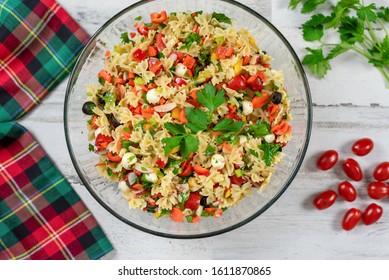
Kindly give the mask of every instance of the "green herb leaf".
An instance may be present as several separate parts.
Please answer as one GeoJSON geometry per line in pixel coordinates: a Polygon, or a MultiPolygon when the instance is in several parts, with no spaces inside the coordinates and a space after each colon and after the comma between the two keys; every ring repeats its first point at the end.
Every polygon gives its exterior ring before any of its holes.
{"type": "Polygon", "coordinates": [[[90,143],[88,147],[89,151],[94,152],[94,146],[91,144],[90,143]]]}
{"type": "Polygon", "coordinates": [[[215,131],[226,131],[239,132],[242,128],[244,126],[245,122],[239,121],[234,121],[234,120],[230,118],[225,118],[227,119],[224,119],[217,124],[215,126],[213,129],[215,131]]]}
{"type": "Polygon", "coordinates": [[[203,37],[198,34],[194,32],[191,32],[186,38],[183,42],[183,44],[182,48],[187,48],[185,49],[190,50],[191,47],[194,42],[197,42],[195,43],[200,44],[202,38],[203,37]]]}
{"type": "Polygon", "coordinates": [[[214,114],[212,113],[221,105],[225,102],[226,102],[226,98],[224,96],[224,90],[222,87],[216,94],[216,87],[209,83],[207,83],[202,90],[197,92],[197,101],[203,105],[209,110],[210,114],[214,114]]]}
{"type": "Polygon", "coordinates": [[[191,134],[187,134],[184,138],[184,140],[180,147],[180,152],[182,157],[184,158],[188,158],[189,155],[193,152],[193,153],[197,151],[199,146],[199,141],[195,136],[191,134]]]}
{"type": "Polygon", "coordinates": [[[322,78],[327,72],[327,71],[331,69],[331,67],[328,60],[324,58],[323,54],[322,49],[319,49],[315,50],[310,48],[306,48],[311,54],[306,55],[303,59],[302,64],[308,66],[312,73],[316,74],[320,77],[322,78]]]}
{"type": "Polygon", "coordinates": [[[125,140],[121,140],[122,147],[126,149],[130,149],[128,148],[131,147],[134,143],[131,141],[125,140]]]}
{"type": "Polygon", "coordinates": [[[271,134],[270,128],[270,124],[268,122],[262,121],[258,121],[258,123],[256,124],[251,124],[249,127],[251,133],[253,133],[253,136],[256,137],[261,137],[271,134]]]}
{"type": "Polygon", "coordinates": [[[205,130],[209,127],[208,126],[207,114],[200,109],[198,108],[185,108],[185,114],[188,121],[189,122],[184,125],[189,128],[193,133],[196,133],[201,130],[205,130]]]}
{"type": "Polygon", "coordinates": [[[249,151],[251,155],[256,156],[254,157],[259,158],[259,156],[258,152],[257,152],[252,149],[249,150],[249,151]]]}
{"type": "Polygon", "coordinates": [[[138,21],[142,20],[142,16],[139,16],[137,17],[133,20],[138,21]]]}
{"type": "Polygon", "coordinates": [[[173,134],[180,135],[180,134],[184,134],[186,133],[185,129],[182,125],[176,124],[170,123],[172,122],[168,122],[164,124],[164,126],[167,130],[173,134]]]}
{"type": "Polygon", "coordinates": [[[329,21],[329,17],[327,17],[321,14],[317,15],[313,15],[310,20],[303,24],[303,36],[306,41],[316,41],[321,39],[324,34],[324,24],[328,22],[329,21]]]}
{"type": "Polygon", "coordinates": [[[113,174],[113,172],[111,168],[107,167],[107,172],[108,176],[112,176],[113,174]]]}
{"type": "Polygon", "coordinates": [[[219,13],[213,12],[212,14],[212,18],[215,18],[217,21],[229,24],[232,24],[231,19],[224,14],[223,13],[219,13]]]}
{"type": "Polygon", "coordinates": [[[122,33],[120,37],[122,41],[123,44],[129,43],[130,41],[129,37],[128,36],[128,32],[123,32],[125,33],[122,33]]]}
{"type": "Polygon", "coordinates": [[[215,148],[213,146],[209,145],[208,145],[206,149],[205,154],[206,156],[210,156],[214,154],[215,152],[215,148]]]}
{"type": "Polygon", "coordinates": [[[184,207],[185,202],[189,199],[189,197],[190,193],[188,192],[184,193],[180,193],[179,198],[180,196],[180,202],[179,204],[182,210],[184,207]]]}
{"type": "Polygon", "coordinates": [[[353,44],[357,42],[362,42],[364,39],[364,26],[363,22],[359,19],[355,17],[346,17],[342,19],[341,24],[338,30],[339,31],[341,40],[350,44],[353,44]]]}
{"type": "Polygon", "coordinates": [[[281,151],[281,144],[267,143],[266,142],[258,146],[263,152],[262,160],[264,160],[264,161],[267,166],[271,166],[274,156],[280,151],[281,151]]]}
{"type": "Polygon", "coordinates": [[[157,57],[159,59],[164,58],[165,57],[163,53],[162,52],[158,52],[157,57]]]}
{"type": "Polygon", "coordinates": [[[376,9],[377,11],[376,5],[373,3],[368,6],[362,6],[357,9],[357,16],[363,21],[367,21],[365,20],[376,23],[377,18],[376,9]]]}
{"type": "Polygon", "coordinates": [[[164,138],[160,141],[165,144],[164,151],[165,155],[168,155],[171,149],[172,149],[179,146],[184,137],[185,136],[176,136],[172,137],[164,138]]]}
{"type": "Polygon", "coordinates": [[[111,103],[115,103],[116,101],[116,95],[110,92],[107,92],[103,97],[102,99],[104,100],[105,104],[111,103]]]}
{"type": "Polygon", "coordinates": [[[387,22],[389,22],[389,7],[380,7],[379,12],[378,11],[377,16],[381,19],[382,19],[387,22]]]}

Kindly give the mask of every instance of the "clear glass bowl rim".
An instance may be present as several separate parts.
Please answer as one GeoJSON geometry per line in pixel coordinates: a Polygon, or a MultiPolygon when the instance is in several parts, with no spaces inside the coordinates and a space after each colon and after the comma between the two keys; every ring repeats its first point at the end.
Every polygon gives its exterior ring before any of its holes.
{"type": "Polygon", "coordinates": [[[71,90],[77,77],[76,71],[78,67],[90,46],[99,35],[113,22],[118,18],[129,11],[146,3],[158,1],[159,0],[142,0],[123,9],[112,17],[95,32],[81,52],[70,75],[66,90],[64,105],[64,124],[66,143],[73,165],[80,179],[89,192],[99,204],[115,217],[125,223],[137,229],[155,235],[168,238],[185,239],[201,238],[215,236],[238,228],[246,224],[259,216],[272,206],[287,189],[297,174],[303,162],[308,146],[310,139],[312,127],[312,103],[310,90],[305,72],[297,55],[288,41],[277,28],[264,17],[252,9],[240,3],[233,0],[219,0],[219,1],[234,5],[250,13],[256,17],[269,27],[281,40],[285,45],[295,61],[302,78],[305,90],[307,103],[307,126],[306,135],[298,163],[281,190],[258,211],[245,219],[229,227],[201,234],[177,235],[154,231],[134,223],[124,218],[112,209],[97,195],[93,189],[84,178],[76,160],[74,152],[71,145],[68,129],[67,105],[71,90]]]}

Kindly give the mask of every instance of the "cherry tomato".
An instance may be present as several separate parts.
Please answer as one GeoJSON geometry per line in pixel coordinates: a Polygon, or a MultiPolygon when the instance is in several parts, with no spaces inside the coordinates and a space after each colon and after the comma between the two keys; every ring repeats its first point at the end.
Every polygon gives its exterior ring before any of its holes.
{"type": "Polygon", "coordinates": [[[384,181],[389,180],[389,162],[382,162],[376,167],[373,174],[374,178],[378,181],[384,181]]]}
{"type": "Polygon", "coordinates": [[[98,134],[95,140],[95,146],[96,146],[98,151],[101,151],[105,149],[108,145],[108,144],[114,140],[111,136],[104,135],[100,133],[101,134],[98,134]]]}
{"type": "Polygon", "coordinates": [[[371,204],[367,206],[367,207],[363,213],[363,221],[365,225],[370,225],[378,221],[381,217],[383,213],[383,208],[380,206],[374,203],[371,204]]]}
{"type": "Polygon", "coordinates": [[[366,155],[371,152],[372,148],[373,150],[374,145],[373,141],[369,138],[363,138],[358,140],[353,144],[352,148],[352,152],[356,155],[358,156],[362,156],[366,155]]]}
{"type": "Polygon", "coordinates": [[[117,154],[111,153],[113,152],[108,152],[106,155],[107,159],[111,161],[112,162],[121,162],[122,158],[117,154]]]}
{"type": "Polygon", "coordinates": [[[338,185],[338,191],[339,195],[345,199],[346,201],[350,202],[354,201],[357,197],[357,193],[355,188],[350,182],[346,181],[342,182],[338,185]]]}
{"type": "Polygon", "coordinates": [[[361,168],[357,161],[351,158],[349,158],[345,160],[342,165],[344,171],[349,178],[355,181],[359,181],[362,180],[362,176],[363,177],[361,168]]]}
{"type": "Polygon", "coordinates": [[[184,204],[184,207],[187,208],[188,208],[194,211],[198,208],[200,203],[201,197],[201,195],[199,193],[195,192],[191,192],[188,199],[184,204]]]}
{"type": "Polygon", "coordinates": [[[335,191],[331,190],[326,190],[328,191],[325,191],[316,196],[313,201],[314,206],[319,210],[322,210],[328,208],[333,205],[336,200],[338,195],[337,194],[335,191]]]}
{"type": "Polygon", "coordinates": [[[249,79],[248,82],[248,86],[254,91],[261,91],[263,88],[263,84],[261,79],[256,75],[254,77],[249,79]]]}
{"type": "Polygon", "coordinates": [[[335,165],[338,160],[338,153],[334,150],[329,150],[325,152],[318,158],[317,163],[316,163],[318,168],[322,170],[327,170],[331,168],[335,165]]]}
{"type": "Polygon", "coordinates": [[[362,217],[362,212],[358,209],[354,208],[350,208],[346,213],[343,218],[342,225],[343,229],[347,231],[349,231],[353,229],[360,221],[362,217]]]}
{"type": "Polygon", "coordinates": [[[373,182],[369,184],[367,188],[368,194],[371,198],[376,199],[381,199],[385,198],[389,196],[389,188],[385,183],[381,182],[373,182]]]}
{"type": "Polygon", "coordinates": [[[246,82],[245,78],[241,75],[236,75],[229,83],[228,81],[227,87],[234,90],[238,91],[239,90],[244,90],[246,87],[246,82]]]}
{"type": "Polygon", "coordinates": [[[140,61],[144,60],[147,56],[147,53],[141,50],[142,49],[138,49],[134,51],[132,55],[132,56],[135,60],[140,61]]]}

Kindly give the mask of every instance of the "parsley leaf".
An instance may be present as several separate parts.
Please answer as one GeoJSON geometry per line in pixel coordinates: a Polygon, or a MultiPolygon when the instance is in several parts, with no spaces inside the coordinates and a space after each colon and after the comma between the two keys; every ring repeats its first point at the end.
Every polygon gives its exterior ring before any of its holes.
{"type": "Polygon", "coordinates": [[[131,42],[130,41],[130,40],[128,36],[128,32],[123,32],[125,33],[122,33],[120,37],[122,41],[123,44],[131,42]]]}
{"type": "Polygon", "coordinates": [[[179,204],[181,208],[184,208],[184,204],[189,198],[190,193],[188,192],[184,193],[181,193],[179,196],[180,203],[179,204]]]}
{"type": "Polygon", "coordinates": [[[380,7],[380,9],[378,10],[380,10],[377,14],[378,18],[382,19],[387,22],[389,22],[389,7],[380,7]]]}
{"type": "Polygon", "coordinates": [[[321,14],[317,15],[313,15],[310,20],[303,24],[303,36],[306,41],[313,41],[320,40],[324,34],[324,24],[328,22],[329,21],[329,17],[327,17],[321,14]]]}
{"type": "Polygon", "coordinates": [[[267,143],[266,142],[258,146],[263,152],[262,160],[264,160],[264,161],[267,166],[271,166],[274,156],[280,151],[281,151],[281,144],[267,143]]]}
{"type": "Polygon", "coordinates": [[[186,133],[185,129],[182,125],[170,123],[171,122],[168,122],[164,124],[164,126],[167,130],[173,134],[184,134],[186,133]]]}
{"type": "Polygon", "coordinates": [[[375,23],[377,19],[376,9],[377,11],[377,9],[375,4],[373,3],[368,6],[361,6],[357,11],[357,16],[363,21],[367,20],[368,21],[373,22],[375,23]]]}
{"type": "Polygon", "coordinates": [[[363,22],[359,19],[355,17],[346,17],[341,21],[341,25],[338,30],[339,31],[341,40],[350,44],[354,44],[356,42],[362,42],[364,39],[364,27],[363,22]]]}
{"type": "Polygon", "coordinates": [[[205,151],[205,154],[206,156],[210,156],[214,154],[215,152],[215,148],[213,146],[209,145],[208,145],[205,151]]]}
{"type": "Polygon", "coordinates": [[[231,19],[224,14],[223,13],[219,13],[213,12],[212,14],[212,18],[215,18],[217,21],[229,24],[232,24],[231,19]]]}
{"type": "Polygon", "coordinates": [[[249,130],[250,128],[250,132],[252,132],[254,137],[262,137],[267,135],[271,133],[270,128],[270,124],[264,121],[259,121],[257,122],[259,123],[250,125],[249,130]]]}
{"type": "Polygon", "coordinates": [[[222,120],[217,124],[215,126],[213,129],[215,131],[227,131],[238,132],[241,130],[245,123],[240,121],[234,121],[234,120],[230,118],[227,118],[222,120]]]}
{"type": "Polygon", "coordinates": [[[183,145],[180,146],[180,152],[182,157],[184,158],[188,158],[188,157],[192,152],[196,152],[198,149],[199,145],[199,141],[195,136],[191,134],[187,134],[184,138],[183,145]]]}
{"type": "Polygon", "coordinates": [[[191,47],[194,42],[197,42],[195,43],[200,44],[202,38],[203,37],[198,34],[194,32],[191,32],[186,38],[183,42],[183,46],[181,47],[182,49],[187,48],[185,49],[190,50],[191,47]]]}
{"type": "Polygon", "coordinates": [[[89,144],[89,148],[88,146],[89,151],[94,152],[94,146],[91,144],[89,144]]]}
{"type": "Polygon", "coordinates": [[[328,59],[325,59],[323,53],[322,49],[319,49],[315,50],[310,48],[306,48],[311,54],[306,55],[303,59],[302,64],[308,66],[312,73],[316,74],[320,77],[324,77],[324,76],[327,72],[327,71],[331,69],[328,59]]]}
{"type": "Polygon", "coordinates": [[[185,114],[188,121],[189,122],[184,125],[189,128],[193,133],[196,133],[201,130],[206,130],[208,127],[207,114],[200,109],[198,108],[185,108],[185,114]]]}
{"type": "Polygon", "coordinates": [[[224,90],[222,87],[216,94],[216,87],[209,83],[207,83],[202,90],[197,92],[197,101],[206,107],[209,111],[209,119],[211,119],[211,117],[214,111],[221,105],[225,102],[226,102],[226,98],[224,96],[224,90]]]}
{"type": "Polygon", "coordinates": [[[139,16],[134,19],[136,21],[140,21],[142,18],[142,16],[139,16]]]}

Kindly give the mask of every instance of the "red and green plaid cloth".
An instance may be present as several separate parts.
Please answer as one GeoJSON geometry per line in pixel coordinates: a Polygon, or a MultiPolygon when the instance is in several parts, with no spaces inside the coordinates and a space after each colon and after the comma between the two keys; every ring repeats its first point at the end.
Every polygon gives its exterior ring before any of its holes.
{"type": "Polygon", "coordinates": [[[60,82],[70,73],[80,51],[87,41],[89,37],[55,0],[0,0],[0,259],[98,259],[112,250],[112,246],[95,219],[64,177],[56,168],[42,148],[28,131],[16,123],[10,122],[21,117],[34,107],[60,82]]]}

